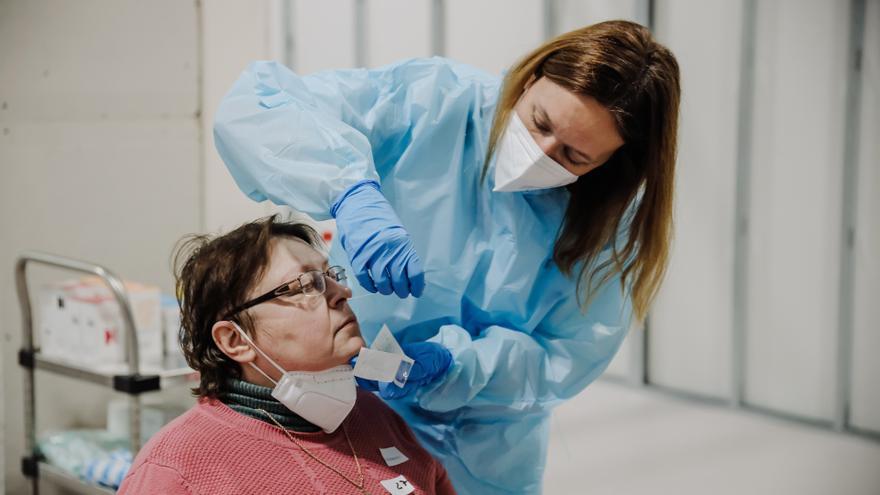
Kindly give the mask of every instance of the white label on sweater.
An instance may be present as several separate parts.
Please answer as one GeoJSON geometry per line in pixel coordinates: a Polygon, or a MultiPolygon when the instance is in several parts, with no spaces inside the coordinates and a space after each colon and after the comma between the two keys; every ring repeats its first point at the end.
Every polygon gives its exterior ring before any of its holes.
{"type": "Polygon", "coordinates": [[[415,489],[413,485],[409,483],[403,475],[393,479],[381,481],[382,486],[392,495],[406,495],[414,492],[415,489]]]}
{"type": "Polygon", "coordinates": [[[408,461],[408,458],[395,447],[392,447],[386,448],[379,448],[380,452],[386,463],[389,467],[398,465],[408,461]]]}

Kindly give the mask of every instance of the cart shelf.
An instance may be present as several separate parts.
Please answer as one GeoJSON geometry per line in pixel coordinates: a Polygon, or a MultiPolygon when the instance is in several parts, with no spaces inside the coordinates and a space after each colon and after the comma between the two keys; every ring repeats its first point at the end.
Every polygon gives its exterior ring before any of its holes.
{"type": "Polygon", "coordinates": [[[32,494],[38,494],[40,480],[83,494],[113,494],[114,490],[85,482],[74,475],[48,463],[38,455],[36,440],[35,370],[40,370],[108,387],[128,395],[131,404],[129,444],[132,455],[136,455],[140,447],[140,436],[141,394],[189,382],[197,376],[193,370],[168,360],[159,367],[142,367],[139,359],[136,329],[129,300],[123,282],[111,272],[102,266],[48,253],[36,252],[25,252],[17,260],[15,274],[17,291],[22,317],[22,347],[19,352],[19,363],[25,373],[24,394],[26,449],[27,456],[22,459],[22,472],[32,480],[32,494]],[[25,268],[31,264],[39,264],[98,276],[110,289],[121,310],[126,341],[126,362],[120,365],[95,368],[42,355],[34,344],[32,307],[25,268]]]}

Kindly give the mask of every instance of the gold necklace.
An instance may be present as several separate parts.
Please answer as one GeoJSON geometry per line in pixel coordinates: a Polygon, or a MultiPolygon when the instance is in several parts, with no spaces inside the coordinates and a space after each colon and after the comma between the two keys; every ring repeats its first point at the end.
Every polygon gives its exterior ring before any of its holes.
{"type": "Polygon", "coordinates": [[[284,432],[288,438],[310,457],[317,462],[335,473],[347,481],[360,490],[362,494],[369,495],[365,488],[365,478],[357,455],[346,429],[344,425],[342,425],[343,432],[352,453],[356,465],[358,476],[361,482],[357,483],[346,475],[322,460],[310,451],[293,436],[273,417],[265,410],[257,408],[264,414],[284,432]]]}

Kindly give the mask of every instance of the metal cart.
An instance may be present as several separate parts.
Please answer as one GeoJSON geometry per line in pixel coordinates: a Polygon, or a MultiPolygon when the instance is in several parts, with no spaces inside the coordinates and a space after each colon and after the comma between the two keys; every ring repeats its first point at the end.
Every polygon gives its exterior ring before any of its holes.
{"type": "Polygon", "coordinates": [[[165,369],[155,374],[141,374],[136,331],[130,303],[123,284],[119,278],[102,266],[47,253],[35,252],[26,252],[18,258],[15,271],[16,286],[22,317],[23,338],[18,360],[25,373],[24,390],[24,412],[26,443],[26,455],[22,460],[22,472],[32,480],[32,494],[38,494],[40,479],[82,494],[113,494],[114,490],[88,483],[67,472],[44,461],[37,453],[35,415],[36,411],[35,390],[35,371],[38,369],[109,387],[128,395],[130,402],[130,445],[133,456],[140,449],[141,409],[140,394],[187,381],[196,373],[191,368],[175,368],[165,369]],[[104,373],[73,364],[51,359],[41,355],[39,349],[34,347],[32,311],[25,268],[32,263],[40,264],[98,276],[110,289],[121,310],[126,341],[127,374],[104,373]]]}

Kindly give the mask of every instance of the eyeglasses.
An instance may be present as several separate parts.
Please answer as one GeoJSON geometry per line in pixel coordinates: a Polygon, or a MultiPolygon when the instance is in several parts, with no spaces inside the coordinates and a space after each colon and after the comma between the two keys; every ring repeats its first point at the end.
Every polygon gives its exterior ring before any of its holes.
{"type": "Polygon", "coordinates": [[[337,266],[332,266],[325,271],[315,270],[304,272],[295,279],[285,283],[262,295],[248,301],[234,308],[222,318],[227,319],[239,313],[256,305],[284,296],[291,296],[302,294],[309,296],[317,296],[325,293],[327,287],[326,278],[329,278],[342,285],[348,286],[344,268],[337,266]]]}

